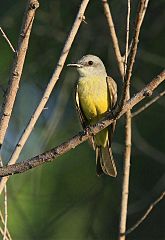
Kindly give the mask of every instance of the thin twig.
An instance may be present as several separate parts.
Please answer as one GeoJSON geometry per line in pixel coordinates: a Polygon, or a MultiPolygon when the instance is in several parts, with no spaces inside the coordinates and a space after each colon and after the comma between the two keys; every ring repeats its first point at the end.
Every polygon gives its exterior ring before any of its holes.
{"type": "MultiPolygon", "coordinates": [[[[4,232],[1,226],[0,228],[0,232],[3,237],[4,234],[4,232]]],[[[6,239],[4,240],[10,240],[6,235],[6,239]]]]}
{"type": "MultiPolygon", "coordinates": [[[[125,235],[122,233],[124,233],[126,229],[127,209],[128,203],[129,187],[130,167],[131,147],[131,111],[126,112],[126,123],[125,127],[126,133],[125,137],[126,137],[125,143],[124,168],[123,184],[122,188],[122,192],[121,211],[120,216],[119,235],[119,240],[125,240],[125,235]]],[[[145,14],[146,8],[144,8],[145,4],[145,0],[141,0],[139,6],[137,14],[137,17],[133,37],[132,46],[129,58],[126,74],[124,77],[124,84],[122,96],[120,101],[120,105],[119,110],[124,106],[124,102],[128,100],[130,96],[130,82],[133,68],[137,51],[137,49],[139,38],[140,31],[143,19],[145,14]]],[[[128,14],[129,12],[129,6],[128,8],[128,14]]],[[[129,5],[129,0],[128,2],[128,7],[129,5]]]]}
{"type": "Polygon", "coordinates": [[[6,41],[13,52],[16,53],[16,51],[13,46],[9,39],[3,30],[1,26],[0,28],[0,32],[1,30],[2,35],[6,41]]]}
{"type": "MultiPolygon", "coordinates": [[[[142,24],[145,14],[148,4],[149,0],[145,0],[144,6],[143,9],[141,18],[139,23],[141,27],[141,25],[142,24]]],[[[133,39],[132,39],[129,46],[128,55],[130,54],[133,44],[133,39]]]]}
{"type": "Polygon", "coordinates": [[[146,11],[146,10],[148,6],[149,0],[145,0],[144,3],[141,17],[140,24],[144,23],[143,22],[146,11]]]}
{"type": "Polygon", "coordinates": [[[129,61],[126,73],[124,80],[124,85],[122,95],[120,102],[120,106],[121,110],[124,104],[124,101],[126,100],[127,92],[128,87],[129,89],[131,77],[132,76],[132,72],[134,64],[137,51],[138,44],[139,40],[140,31],[142,23],[142,17],[144,20],[144,16],[146,9],[144,6],[146,6],[145,3],[147,1],[143,0],[140,0],[137,16],[134,33],[133,35],[132,46],[129,58],[129,61]]]}
{"type": "MultiPolygon", "coordinates": [[[[131,40],[131,41],[128,48],[128,56],[129,56],[132,48],[133,40],[131,40]]],[[[125,60],[125,55],[123,57],[125,60]]],[[[127,58],[128,58],[128,57],[127,56],[127,58]]]]}
{"type": "MultiPolygon", "coordinates": [[[[131,110],[129,110],[126,112],[125,121],[125,143],[124,160],[123,179],[122,188],[121,207],[120,215],[119,234],[119,240],[124,240],[125,238],[126,237],[120,235],[122,234],[120,233],[125,232],[126,228],[127,210],[128,201],[129,187],[130,164],[131,152],[131,137],[132,133],[131,118],[131,110]]],[[[124,69],[124,78],[126,82],[127,80],[125,78],[127,70],[128,53],[129,43],[130,21],[130,15],[131,5],[130,0],[128,0],[127,3],[127,16],[126,35],[126,43],[124,69]]],[[[130,83],[127,87],[126,92],[126,100],[127,102],[130,98],[130,83]]]]}
{"type": "Polygon", "coordinates": [[[153,209],[165,196],[165,191],[163,192],[162,192],[160,196],[152,203],[151,203],[149,207],[142,217],[130,228],[126,231],[125,235],[127,235],[134,231],[148,216],[153,209]]]}
{"type": "Polygon", "coordinates": [[[158,100],[159,100],[159,98],[165,95],[165,90],[160,93],[155,97],[143,106],[136,111],[132,113],[132,117],[134,117],[138,115],[140,113],[145,110],[154,103],[158,100]]]}
{"type": "Polygon", "coordinates": [[[3,240],[6,240],[7,236],[7,225],[8,215],[7,200],[7,187],[5,184],[4,191],[4,207],[5,211],[4,218],[4,231],[3,240]]]}
{"type": "MultiPolygon", "coordinates": [[[[6,166],[0,168],[0,177],[4,177],[4,178],[1,179],[7,179],[3,176],[6,176],[25,172],[42,164],[50,162],[54,160],[65,153],[74,148],[80,144],[85,141],[92,135],[92,136],[96,134],[100,131],[107,127],[109,125],[115,120],[118,119],[129,110],[131,109],[146,97],[148,96],[147,92],[153,92],[165,79],[165,70],[162,72],[147,85],[139,92],[126,102],[120,114],[118,114],[118,109],[116,109],[111,113],[107,114],[107,116],[101,121],[97,124],[93,126],[89,126],[87,127],[87,131],[85,130],[80,132],[76,135],[67,141],[60,145],[46,152],[32,158],[28,160],[22,161],[22,162],[6,166]]],[[[4,188],[1,184],[0,192],[4,188]]]]}
{"type": "Polygon", "coordinates": [[[126,75],[127,65],[128,56],[129,52],[129,46],[128,48],[129,44],[129,40],[130,24],[130,8],[131,10],[130,0],[128,0],[127,13],[127,17],[126,32],[126,41],[125,48],[124,63],[124,76],[126,75]]]}
{"type": "MultiPolygon", "coordinates": [[[[7,211],[8,213],[7,206],[7,187],[5,184],[4,191],[4,208],[5,214],[5,218],[4,220],[1,212],[1,218],[2,222],[4,225],[4,230],[0,229],[1,232],[3,237],[3,240],[7,240],[8,239],[7,234],[7,230],[8,232],[7,227],[7,221],[8,215],[7,211]]],[[[0,166],[3,167],[3,164],[1,156],[0,157],[0,166]]]]}
{"type": "Polygon", "coordinates": [[[145,4],[146,2],[146,0],[140,0],[140,2],[137,16],[135,28],[133,39],[132,47],[130,55],[130,59],[129,66],[127,70],[126,78],[128,82],[127,84],[128,86],[131,78],[133,67],[135,60],[137,50],[139,39],[140,31],[143,19],[144,19],[144,17],[147,7],[145,4]]]}
{"type": "MultiPolygon", "coordinates": [[[[89,1],[90,0],[83,0],[81,4],[77,15],[75,21],[69,34],[65,44],[58,62],[55,70],[50,80],[44,93],[42,98],[33,114],[29,122],[23,132],[23,133],[20,138],[10,159],[8,164],[12,164],[16,162],[18,158],[23,147],[32,131],[36,123],[46,104],[55,85],[63,68],[65,62],[70,49],[74,39],[77,33],[81,23],[84,18],[84,13],[89,1]]],[[[1,179],[0,186],[0,193],[1,193],[4,186],[8,179],[8,177],[1,179]]]]}
{"type": "Polygon", "coordinates": [[[2,146],[9,122],[13,108],[17,92],[19,87],[19,83],[21,78],[23,67],[28,46],[29,40],[30,35],[33,21],[36,9],[38,8],[39,4],[37,0],[28,0],[24,16],[23,24],[22,25],[20,35],[18,42],[18,47],[17,54],[15,54],[14,62],[13,63],[11,74],[10,74],[8,87],[6,95],[4,99],[1,115],[0,120],[0,148],[2,146]]]}
{"type": "Polygon", "coordinates": [[[115,54],[119,69],[120,73],[121,77],[122,75],[122,80],[124,76],[124,70],[123,59],[121,55],[119,45],[118,40],[115,29],[113,21],[112,16],[110,9],[110,7],[107,1],[108,0],[102,0],[105,16],[106,16],[109,28],[109,29],[111,36],[113,44],[113,46],[115,54]]]}
{"type": "MultiPolygon", "coordinates": [[[[0,212],[0,218],[4,226],[5,223],[5,220],[4,220],[1,210],[0,212]]],[[[8,229],[7,230],[7,236],[9,240],[12,240],[11,236],[8,229]]],[[[2,236],[4,233],[3,229],[1,233],[3,233],[2,236]]]]}

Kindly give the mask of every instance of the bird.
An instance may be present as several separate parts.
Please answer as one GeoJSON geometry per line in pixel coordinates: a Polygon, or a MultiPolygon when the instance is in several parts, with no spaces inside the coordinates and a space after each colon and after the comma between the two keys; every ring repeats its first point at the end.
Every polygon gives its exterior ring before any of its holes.
{"type": "MultiPolygon", "coordinates": [[[[79,60],[75,63],[68,64],[67,66],[75,68],[78,72],[79,76],[76,83],[75,98],[76,107],[82,126],[84,129],[88,126],[95,124],[106,115],[106,113],[110,111],[114,108],[117,101],[117,84],[112,78],[108,76],[104,64],[101,59],[97,56],[88,54],[84,56],[79,60]]],[[[111,145],[113,135],[115,128],[116,122],[115,120],[112,124],[95,135],[90,137],[90,141],[96,154],[96,174],[99,176],[103,174],[103,173],[110,176],[115,177],[117,176],[117,172],[112,152],[111,145]]]]}

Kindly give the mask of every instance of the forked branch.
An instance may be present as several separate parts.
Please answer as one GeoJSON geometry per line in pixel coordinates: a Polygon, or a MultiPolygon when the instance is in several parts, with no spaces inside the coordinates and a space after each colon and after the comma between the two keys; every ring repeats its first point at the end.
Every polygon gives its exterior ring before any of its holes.
{"type": "MultiPolygon", "coordinates": [[[[126,137],[125,141],[124,168],[124,172],[122,188],[121,212],[120,215],[119,236],[119,240],[125,240],[125,235],[122,233],[125,233],[126,228],[127,210],[128,203],[129,187],[130,167],[131,149],[131,111],[126,112],[125,137],[126,137]]],[[[148,0],[144,0],[140,0],[138,9],[137,14],[135,26],[133,36],[132,45],[127,65],[125,77],[124,75],[124,83],[121,100],[120,101],[120,105],[119,110],[121,110],[125,104],[125,100],[126,102],[130,97],[130,86],[132,73],[138,46],[140,32],[142,24],[146,10],[147,4],[146,6],[146,1],[148,2],[148,0]]],[[[128,0],[128,15],[130,14],[130,1],[128,0]]],[[[128,44],[126,41],[126,45],[128,46],[128,44]]],[[[127,19],[127,24],[128,26],[128,21],[127,19]]],[[[126,56],[128,54],[128,50],[127,52],[126,56]]]]}
{"type": "Polygon", "coordinates": [[[23,24],[22,25],[18,42],[18,50],[16,51],[14,60],[11,72],[9,79],[8,87],[6,95],[4,99],[1,115],[0,120],[0,148],[2,146],[9,122],[13,108],[16,96],[19,86],[19,84],[21,77],[24,63],[26,54],[28,47],[29,39],[35,14],[36,9],[40,6],[37,0],[28,0],[24,16],[23,24]]]}
{"type": "Polygon", "coordinates": [[[146,97],[148,96],[148,93],[152,93],[165,79],[165,70],[164,70],[145,87],[133,97],[131,99],[126,102],[120,114],[118,114],[118,109],[115,109],[113,113],[109,113],[104,119],[94,126],[92,126],[88,127],[88,131],[84,131],[80,132],[76,135],[67,141],[56,147],[46,152],[32,158],[28,160],[23,161],[19,163],[6,166],[0,168],[0,176],[2,177],[15,174],[22,173],[26,171],[41,165],[42,164],[53,161],[54,160],[58,157],[69,151],[88,139],[91,135],[95,135],[96,134],[100,131],[105,128],[109,125],[115,120],[113,119],[118,119],[126,112],[141,101],[146,97]]]}
{"type": "MultiPolygon", "coordinates": [[[[54,72],[46,88],[42,98],[32,116],[29,122],[23,132],[19,140],[11,157],[8,164],[14,164],[17,160],[19,156],[21,151],[33,129],[36,123],[46,104],[55,85],[63,68],[65,62],[70,49],[74,39],[77,33],[81,23],[83,21],[84,17],[84,13],[86,8],[89,1],[90,0],[83,0],[81,4],[77,15],[70,32],[66,41],[60,57],[54,72]]],[[[1,179],[0,186],[0,193],[1,193],[8,179],[8,177],[1,179]]]]}

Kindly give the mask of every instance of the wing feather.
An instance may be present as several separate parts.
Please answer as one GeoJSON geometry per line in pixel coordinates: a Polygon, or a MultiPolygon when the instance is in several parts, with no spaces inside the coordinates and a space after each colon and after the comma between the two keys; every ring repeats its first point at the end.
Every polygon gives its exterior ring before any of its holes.
{"type": "MultiPolygon", "coordinates": [[[[117,85],[115,81],[111,77],[107,76],[107,84],[109,93],[110,105],[110,109],[108,110],[112,110],[115,106],[117,101],[117,85]]],[[[115,121],[108,127],[109,135],[109,147],[111,147],[112,138],[113,136],[116,124],[116,121],[115,121]]]]}
{"type": "Polygon", "coordinates": [[[117,101],[117,85],[115,81],[111,77],[107,76],[107,84],[109,93],[110,103],[110,109],[111,111],[114,107],[117,101]]]}
{"type": "MultiPolygon", "coordinates": [[[[75,95],[76,107],[79,117],[81,124],[84,130],[85,127],[86,129],[86,127],[89,123],[83,112],[82,107],[81,109],[81,104],[79,100],[78,89],[78,84],[76,87],[75,95]]],[[[89,141],[95,151],[95,149],[94,139],[92,136],[91,138],[90,136],[89,141]]]]}
{"type": "Polygon", "coordinates": [[[78,93],[78,84],[76,87],[75,95],[76,105],[76,109],[78,113],[82,127],[85,128],[87,126],[88,122],[84,114],[83,113],[80,103],[78,93]]]}

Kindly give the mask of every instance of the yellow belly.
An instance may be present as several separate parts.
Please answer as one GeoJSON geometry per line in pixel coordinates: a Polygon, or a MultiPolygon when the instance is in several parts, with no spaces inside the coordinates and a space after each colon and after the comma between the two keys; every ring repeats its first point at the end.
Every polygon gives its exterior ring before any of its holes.
{"type": "Polygon", "coordinates": [[[105,79],[102,80],[104,81],[100,81],[100,78],[91,78],[87,80],[89,81],[83,81],[79,83],[78,88],[79,98],[83,112],[88,120],[94,120],[96,117],[96,120],[102,118],[103,114],[108,110],[109,104],[108,96],[107,91],[107,87],[105,79]]]}
{"type": "MultiPolygon", "coordinates": [[[[100,80],[100,78],[91,78],[86,81],[83,81],[79,82],[78,89],[80,103],[84,114],[88,120],[90,125],[91,124],[95,124],[102,118],[103,118],[109,107],[109,103],[108,92],[107,88],[106,81],[105,79],[100,80]]],[[[108,131],[106,128],[95,136],[95,141],[96,145],[106,146],[108,139],[108,131]]]]}

